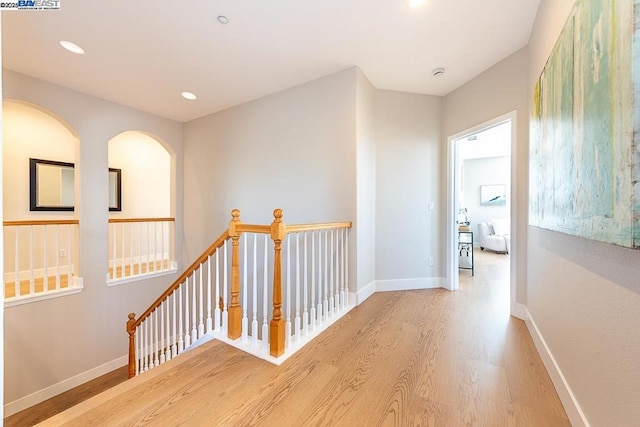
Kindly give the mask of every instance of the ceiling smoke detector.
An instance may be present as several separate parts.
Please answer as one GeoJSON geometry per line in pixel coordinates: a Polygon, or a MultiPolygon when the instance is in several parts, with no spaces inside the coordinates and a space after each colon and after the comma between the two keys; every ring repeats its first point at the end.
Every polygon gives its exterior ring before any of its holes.
{"type": "Polygon", "coordinates": [[[221,15],[217,17],[217,19],[219,23],[224,25],[228,23],[229,21],[228,17],[223,15],[221,15]]]}
{"type": "Polygon", "coordinates": [[[440,67],[432,69],[432,73],[433,77],[438,77],[444,74],[445,70],[444,68],[440,67]]]}

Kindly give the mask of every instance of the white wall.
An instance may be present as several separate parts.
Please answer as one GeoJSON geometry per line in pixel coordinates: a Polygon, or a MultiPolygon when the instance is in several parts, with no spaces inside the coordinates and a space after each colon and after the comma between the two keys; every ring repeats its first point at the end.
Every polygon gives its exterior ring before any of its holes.
{"type": "Polygon", "coordinates": [[[358,280],[357,289],[362,289],[375,282],[376,256],[375,251],[376,243],[376,157],[374,104],[376,91],[363,73],[358,68],[357,73],[356,137],[357,141],[357,162],[356,166],[357,180],[357,219],[356,223],[358,280]]]}
{"type": "MultiPolygon", "coordinates": [[[[593,426],[636,426],[640,417],[640,361],[640,252],[537,228],[529,226],[527,306],[530,312],[572,390],[588,421],[593,426]]],[[[530,41],[530,64],[527,90],[531,91],[543,68],[574,2],[570,0],[542,0],[530,41]]]]}
{"type": "MultiPolygon", "coordinates": [[[[4,70],[3,87],[5,99],[23,100],[40,106],[60,117],[74,129],[79,139],[75,156],[76,161],[78,208],[76,215],[80,222],[80,240],[83,244],[79,259],[80,274],[84,279],[85,288],[80,294],[11,307],[5,310],[5,404],[52,386],[50,392],[58,392],[126,363],[121,357],[127,353],[127,336],[124,328],[128,312],[142,312],[170,283],[175,277],[167,276],[110,288],[106,287],[108,227],[108,180],[106,171],[108,166],[108,141],[116,135],[127,130],[143,130],[159,136],[169,145],[175,154],[176,181],[172,193],[176,195],[175,212],[171,213],[177,217],[177,247],[181,250],[182,199],[182,125],[178,123],[73,91],[10,71],[4,70]]],[[[33,398],[13,403],[9,408],[15,411],[22,404],[34,404],[33,398]]],[[[42,397],[47,393],[39,393],[36,397],[42,397]]],[[[10,182],[4,181],[5,188],[10,182]]]]}
{"type": "MultiPolygon", "coordinates": [[[[184,128],[185,178],[185,214],[186,258],[195,259],[227,226],[232,208],[241,210],[241,220],[247,223],[270,224],[273,220],[272,212],[276,208],[283,208],[285,223],[356,221],[356,86],[357,70],[352,68],[347,70],[244,104],[186,123],[184,128]]],[[[357,249],[353,234],[350,240],[352,275],[350,282],[354,288],[356,267],[353,255],[357,249]]]]}
{"type": "Polygon", "coordinates": [[[110,217],[116,218],[169,217],[171,210],[171,156],[163,146],[153,138],[141,132],[135,131],[128,131],[114,137],[109,143],[108,152],[110,168],[122,169],[122,212],[110,211],[110,217]]]}
{"type": "MultiPolygon", "coordinates": [[[[528,49],[523,48],[497,64],[443,98],[443,138],[442,145],[446,147],[448,137],[513,111],[517,114],[516,126],[517,133],[516,148],[512,153],[512,172],[517,183],[511,203],[515,204],[516,217],[512,224],[512,247],[517,267],[516,273],[512,271],[512,278],[516,283],[517,290],[516,297],[518,303],[526,304],[526,273],[527,269],[526,244],[528,201],[528,136],[529,132],[528,107],[529,96],[527,84],[528,62],[528,49]],[[514,237],[517,243],[514,248],[514,237]]],[[[446,185],[442,185],[441,197],[446,200],[446,185]]],[[[443,150],[442,164],[447,165],[446,150],[443,150]]],[[[440,225],[443,230],[446,226],[445,216],[440,225]]],[[[441,206],[443,214],[446,206],[441,206]]]]}
{"type": "Polygon", "coordinates": [[[444,245],[441,223],[440,188],[445,184],[442,179],[444,168],[440,161],[442,154],[440,126],[441,120],[441,97],[377,90],[375,98],[376,166],[376,280],[419,279],[426,283],[431,279],[439,280],[444,274],[444,253],[441,249],[444,245]],[[435,265],[429,267],[428,256],[434,257],[435,265]],[[434,210],[429,210],[429,202],[434,202],[434,210]]]}
{"type": "Polygon", "coordinates": [[[472,231],[478,233],[478,224],[481,222],[486,222],[494,220],[510,220],[510,190],[511,186],[510,181],[511,176],[510,171],[510,156],[495,157],[476,159],[468,159],[463,161],[464,171],[464,175],[463,179],[464,185],[464,206],[468,211],[468,219],[471,223],[472,231]],[[502,206],[483,206],[480,202],[480,187],[483,185],[493,185],[496,184],[506,184],[507,204],[502,206]]]}

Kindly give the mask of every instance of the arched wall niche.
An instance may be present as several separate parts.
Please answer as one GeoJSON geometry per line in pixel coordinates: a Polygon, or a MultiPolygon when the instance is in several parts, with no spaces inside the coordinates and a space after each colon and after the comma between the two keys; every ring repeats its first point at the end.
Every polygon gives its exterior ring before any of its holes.
{"type": "MultiPolygon", "coordinates": [[[[3,104],[3,206],[4,220],[44,219],[66,217],[75,217],[74,212],[30,212],[29,197],[29,159],[33,158],[72,163],[77,163],[79,144],[79,136],[75,129],[63,118],[57,114],[41,106],[28,102],[16,99],[4,99],[3,104]]],[[[76,204],[78,204],[78,186],[76,182],[74,193],[76,204]]]]}

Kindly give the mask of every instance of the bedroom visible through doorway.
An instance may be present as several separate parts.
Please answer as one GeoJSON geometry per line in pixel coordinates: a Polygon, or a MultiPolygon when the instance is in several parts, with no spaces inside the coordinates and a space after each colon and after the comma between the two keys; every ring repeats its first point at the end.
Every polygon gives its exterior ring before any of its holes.
{"type": "Polygon", "coordinates": [[[462,278],[464,284],[471,284],[476,275],[486,273],[487,268],[505,270],[499,275],[505,278],[505,292],[512,293],[513,282],[509,287],[512,264],[510,258],[514,247],[511,234],[512,224],[512,183],[515,181],[512,176],[512,154],[515,129],[512,128],[514,121],[510,114],[474,127],[448,138],[449,144],[449,225],[450,234],[449,243],[449,284],[451,290],[458,290],[462,278]]]}

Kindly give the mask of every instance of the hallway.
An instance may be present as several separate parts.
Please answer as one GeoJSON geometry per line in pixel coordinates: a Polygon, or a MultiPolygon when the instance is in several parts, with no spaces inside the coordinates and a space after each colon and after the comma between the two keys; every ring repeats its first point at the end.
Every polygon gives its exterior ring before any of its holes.
{"type": "Polygon", "coordinates": [[[43,425],[135,425],[148,423],[158,425],[277,425],[282,426],[321,425],[368,426],[377,425],[490,426],[567,426],[569,422],[523,322],[509,316],[508,256],[477,251],[476,277],[461,272],[460,291],[453,293],[442,289],[400,292],[376,293],[279,368],[216,341],[208,343],[154,370],[113,388],[47,421],[43,425]]]}

